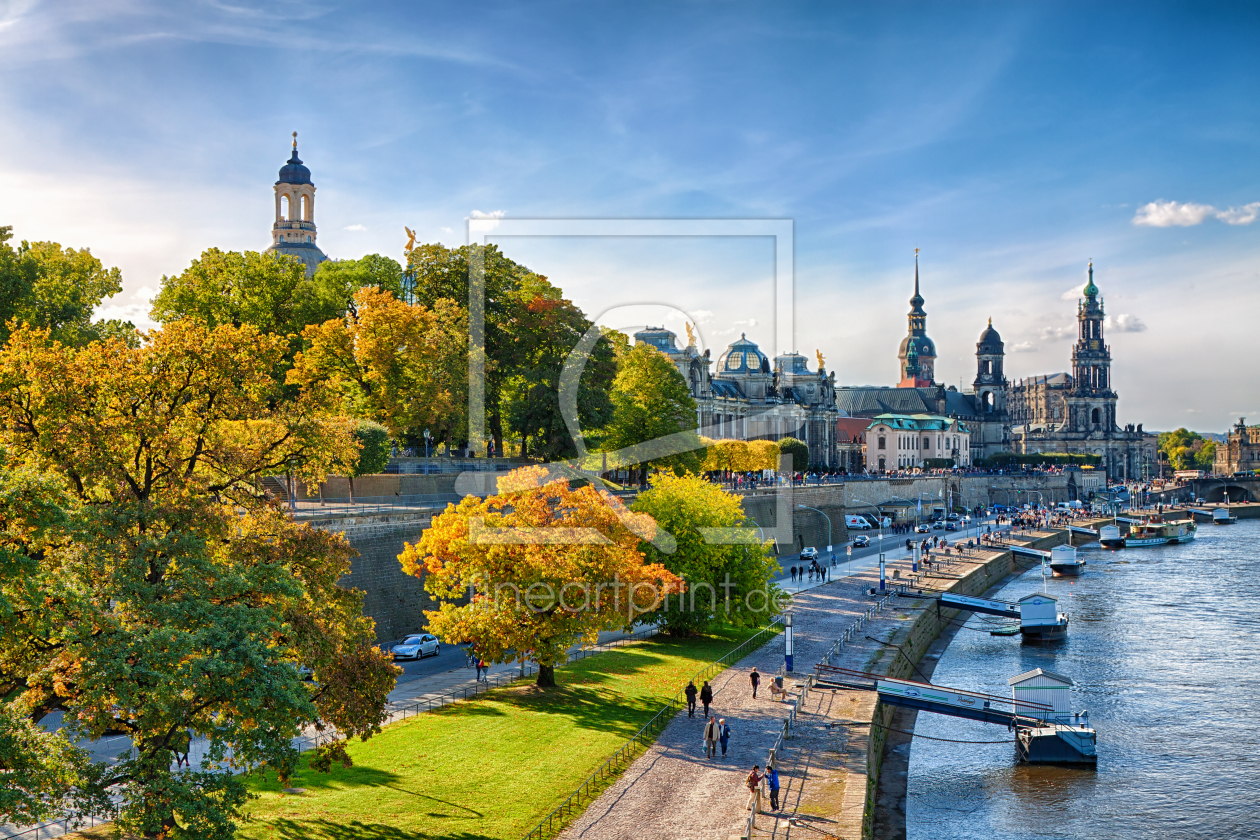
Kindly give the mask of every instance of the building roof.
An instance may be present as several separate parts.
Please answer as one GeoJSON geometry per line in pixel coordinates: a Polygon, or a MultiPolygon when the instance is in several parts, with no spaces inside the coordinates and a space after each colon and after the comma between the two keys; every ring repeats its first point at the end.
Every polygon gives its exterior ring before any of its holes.
{"type": "Polygon", "coordinates": [[[298,156],[295,138],[291,157],[279,171],[279,180],[275,183],[302,184],[312,184],[310,170],[305,166],[298,156]]]}
{"type": "Polygon", "coordinates": [[[745,398],[738,382],[713,378],[711,382],[712,391],[715,397],[735,399],[743,399],[745,398]]]}
{"type": "Polygon", "coordinates": [[[1031,598],[1038,597],[1057,602],[1057,597],[1049,595],[1045,593],[1041,593],[1033,592],[1018,599],[1020,603],[1031,598]]]}
{"type": "Polygon", "coordinates": [[[935,358],[937,357],[936,349],[933,341],[927,335],[919,335],[917,336],[908,336],[903,339],[899,346],[898,353],[900,357],[906,357],[909,351],[908,345],[912,338],[916,346],[916,352],[919,357],[928,356],[935,358]]]}
{"type": "Polygon", "coordinates": [[[886,425],[892,428],[918,431],[935,430],[948,430],[952,424],[957,423],[959,433],[969,433],[967,426],[954,418],[931,414],[916,414],[912,415],[894,414],[881,414],[872,419],[868,425],[868,429],[880,424],[886,425]]]}
{"type": "Polygon", "coordinates": [[[993,328],[991,317],[986,328],[981,334],[977,347],[977,353],[994,354],[998,354],[1003,353],[1004,345],[998,332],[993,328]]]}
{"type": "Polygon", "coordinates": [[[741,334],[741,338],[731,344],[718,358],[715,374],[719,377],[745,375],[750,373],[769,372],[769,360],[760,350],[757,344],[747,339],[745,334],[741,334]]]}
{"type": "Polygon", "coordinates": [[[643,330],[634,333],[633,337],[636,343],[644,342],[669,355],[676,355],[680,352],[676,344],[676,334],[666,328],[645,326],[643,330]]]}
{"type": "Polygon", "coordinates": [[[836,420],[837,440],[841,442],[855,442],[863,439],[870,422],[868,418],[841,417],[836,420]]]}
{"type": "Polygon", "coordinates": [[[864,416],[868,417],[884,413],[910,414],[931,412],[933,408],[917,388],[866,387],[838,387],[836,391],[837,407],[844,412],[852,416],[864,416]]]}
{"type": "Polygon", "coordinates": [[[1044,375],[1036,375],[1016,382],[1016,386],[1021,386],[1026,387],[1037,384],[1043,384],[1051,386],[1065,386],[1070,384],[1071,379],[1070,374],[1063,372],[1059,373],[1044,375]]]}
{"type": "Polygon", "coordinates": [[[1036,668],[1032,670],[1013,677],[1008,680],[1008,685],[1014,685],[1027,680],[1040,676],[1044,676],[1061,681],[1069,685],[1075,684],[1070,677],[1042,668],[1036,668]]]}

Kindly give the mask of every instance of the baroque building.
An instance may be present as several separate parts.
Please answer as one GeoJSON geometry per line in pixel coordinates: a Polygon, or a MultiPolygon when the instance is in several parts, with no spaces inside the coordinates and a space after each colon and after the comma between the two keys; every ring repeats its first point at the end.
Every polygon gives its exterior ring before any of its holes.
{"type": "MultiPolygon", "coordinates": [[[[898,347],[899,380],[896,387],[858,386],[837,388],[837,406],[842,416],[872,419],[882,415],[939,417],[962,422],[966,428],[967,451],[954,460],[957,465],[968,464],[997,453],[1010,451],[1010,422],[1006,410],[1008,384],[1003,371],[1004,346],[991,321],[977,344],[977,373],[971,393],[935,381],[936,346],[927,333],[927,316],[921,291],[918,259],[916,254],[913,295],[910,299],[907,334],[898,347]]],[[[884,469],[897,469],[898,461],[911,462],[911,458],[886,457],[884,469]]],[[[880,469],[877,459],[866,461],[865,469],[872,471],[880,469]]]]}
{"type": "Polygon", "coordinates": [[[884,414],[873,418],[866,432],[866,459],[873,469],[882,472],[890,470],[925,468],[927,460],[952,461],[955,466],[970,467],[970,429],[957,418],[929,415],[910,415],[884,414]]]}
{"type": "Polygon", "coordinates": [[[1230,475],[1234,473],[1260,470],[1260,426],[1247,426],[1244,418],[1240,418],[1237,424],[1226,434],[1226,442],[1217,442],[1213,472],[1219,475],[1230,475]]]}
{"type": "Polygon", "coordinates": [[[777,440],[792,436],[806,443],[810,452],[810,468],[834,469],[838,465],[835,376],[826,372],[821,354],[817,371],[808,370],[808,359],[796,353],[784,353],[771,360],[745,334],[728,346],[713,365],[709,350],[699,351],[689,325],[687,347],[678,348],[676,334],[663,327],[648,327],[634,334],[635,343],[646,342],[670,357],[685,380],[697,405],[697,423],[701,435],[714,439],[777,440]]]}
{"type": "Polygon", "coordinates": [[[1018,453],[1067,453],[1099,455],[1109,477],[1113,479],[1142,478],[1154,475],[1156,459],[1156,436],[1144,432],[1140,424],[1121,427],[1116,420],[1118,394],[1112,389],[1110,349],[1104,339],[1105,305],[1094,279],[1092,261],[1088,270],[1088,282],[1078,303],[1078,337],[1072,352],[1072,372],[1032,377],[1017,382],[1009,389],[1008,408],[1012,425],[1012,449],[1018,453]]]}
{"type": "Polygon", "coordinates": [[[315,186],[312,181],[310,171],[298,156],[296,131],[294,132],[291,157],[279,171],[279,178],[274,186],[275,216],[272,233],[273,243],[266,251],[284,254],[295,257],[305,265],[307,276],[312,275],[319,264],[328,259],[316,244],[317,232],[314,217],[315,186]]]}

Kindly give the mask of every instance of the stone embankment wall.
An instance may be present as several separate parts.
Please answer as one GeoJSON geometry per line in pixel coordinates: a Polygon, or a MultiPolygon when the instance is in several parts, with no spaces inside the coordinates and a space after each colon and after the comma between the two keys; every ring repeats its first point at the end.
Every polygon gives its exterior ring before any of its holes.
{"type": "MultiPolygon", "coordinates": [[[[865,785],[846,786],[841,823],[855,824],[860,810],[863,839],[872,836],[878,781],[883,762],[887,730],[895,711],[893,707],[882,705],[872,693],[861,698],[850,732],[850,749],[866,750],[865,785]]],[[[891,647],[880,646],[874,649],[868,671],[896,678],[919,679],[914,673],[915,667],[946,626],[961,614],[958,610],[928,608],[921,610],[896,631],[890,640],[891,647]]],[[[1018,565],[1009,551],[1004,551],[971,571],[944,591],[971,596],[981,596],[1002,582],[1010,575],[1027,567],[1018,565]]],[[[1030,547],[1045,549],[1065,543],[1066,533],[1059,533],[1027,543],[1030,547]]]]}
{"type": "MultiPolygon", "coordinates": [[[[402,496],[454,494],[457,474],[447,473],[443,474],[389,474],[367,475],[354,479],[354,495],[355,499],[402,496]]],[[[317,491],[312,493],[304,486],[298,487],[298,500],[322,499],[328,501],[348,499],[350,495],[350,483],[348,478],[330,475],[317,491]]]]}
{"type": "Polygon", "coordinates": [[[422,579],[405,574],[398,559],[405,543],[417,541],[439,510],[413,510],[403,512],[362,516],[332,516],[309,521],[314,527],[344,533],[359,556],[352,559],[349,573],[340,584],[364,591],[364,613],[375,620],[378,643],[394,641],[409,633],[422,630],[427,622],[422,611],[436,609],[438,603],[424,590],[422,579]]]}
{"type": "MultiPolygon", "coordinates": [[[[929,513],[933,504],[942,504],[951,494],[955,504],[971,508],[977,505],[1012,504],[1042,501],[1049,505],[1077,498],[1073,472],[1056,475],[928,477],[858,481],[812,487],[778,488],[793,512],[793,535],[795,543],[824,549],[828,542],[828,520],[815,511],[797,507],[802,504],[822,511],[830,519],[831,545],[842,546],[852,537],[844,525],[846,515],[875,513],[873,506],[887,505],[900,499],[916,502],[922,497],[925,513],[929,513]]],[[[741,494],[743,510],[752,520],[767,530],[777,527],[779,502],[773,488],[741,494]]]]}

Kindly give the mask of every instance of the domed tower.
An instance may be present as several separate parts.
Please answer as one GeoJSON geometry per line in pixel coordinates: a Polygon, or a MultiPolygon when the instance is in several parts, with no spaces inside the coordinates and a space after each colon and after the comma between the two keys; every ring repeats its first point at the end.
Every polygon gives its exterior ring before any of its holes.
{"type": "Polygon", "coordinates": [[[316,188],[311,180],[311,173],[298,156],[296,135],[294,131],[291,157],[279,171],[279,180],[274,184],[275,202],[275,221],[273,225],[273,244],[266,251],[286,254],[295,257],[305,264],[307,276],[312,275],[319,264],[328,258],[316,245],[317,234],[313,207],[316,188]]]}
{"type": "Polygon", "coordinates": [[[1001,414],[1006,412],[1008,382],[1003,372],[1004,345],[998,332],[994,329],[990,318],[987,328],[983,331],[977,344],[977,374],[973,384],[977,402],[977,408],[984,414],[1001,414]]]}
{"type": "Polygon", "coordinates": [[[1073,379],[1071,393],[1071,409],[1074,428],[1107,431],[1114,427],[1117,396],[1111,387],[1110,372],[1110,350],[1104,339],[1105,311],[1099,288],[1094,284],[1092,260],[1088,269],[1088,282],[1083,291],[1084,297],[1078,304],[1078,340],[1072,351],[1073,379]]]}
{"type": "Polygon", "coordinates": [[[911,308],[908,314],[908,334],[899,347],[898,356],[902,377],[898,387],[928,387],[934,385],[934,364],[937,356],[934,343],[926,334],[926,313],[923,308],[924,300],[919,291],[918,251],[916,248],[914,294],[910,300],[911,308]],[[907,362],[910,355],[909,350],[913,344],[916,367],[913,371],[907,371],[907,362]]]}

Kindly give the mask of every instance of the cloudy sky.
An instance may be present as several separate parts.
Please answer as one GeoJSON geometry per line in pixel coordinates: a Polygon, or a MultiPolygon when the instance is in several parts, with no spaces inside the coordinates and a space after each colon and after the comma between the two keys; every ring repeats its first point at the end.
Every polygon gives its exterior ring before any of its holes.
{"type": "Polygon", "coordinates": [[[427,241],[463,244],[469,219],[791,219],[795,334],[775,335],[776,239],[763,236],[517,236],[492,238],[513,257],[557,281],[576,302],[611,325],[697,322],[702,342],[718,352],[741,331],[773,351],[820,349],[843,384],[893,384],[917,247],[921,249],[922,289],[945,383],[971,382],[975,340],[990,316],[1006,342],[1010,376],[1057,372],[1068,367],[1077,295],[1091,257],[1106,301],[1121,422],[1220,431],[1242,414],[1260,420],[1260,374],[1255,363],[1260,292],[1260,7],[1254,4],[886,3],[879,4],[601,3],[499,4],[0,0],[0,221],[21,237],[85,247],[123,271],[127,289],[106,308],[142,323],[152,291],[206,248],[260,249],[270,244],[271,188],[295,130],[318,189],[319,244],[335,259],[380,252],[400,258],[405,224],[427,241]]]}

